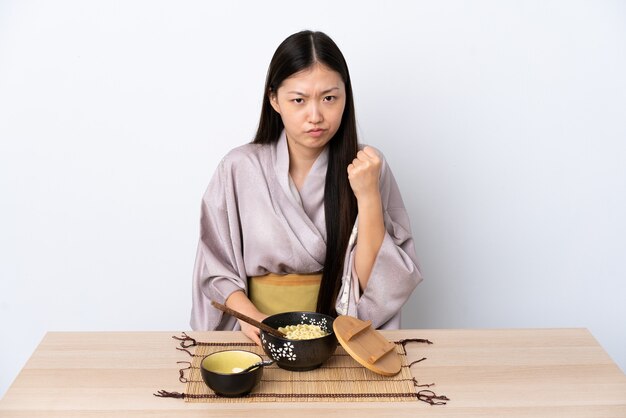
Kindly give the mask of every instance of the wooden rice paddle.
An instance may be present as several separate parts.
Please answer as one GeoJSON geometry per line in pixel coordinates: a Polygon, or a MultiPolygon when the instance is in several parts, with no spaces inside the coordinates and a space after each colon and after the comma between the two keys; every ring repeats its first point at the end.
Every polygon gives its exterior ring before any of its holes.
{"type": "Polygon", "coordinates": [[[287,336],[280,331],[265,324],[255,320],[237,311],[231,309],[226,306],[219,303],[215,301],[211,301],[212,305],[216,308],[245,322],[265,331],[266,332],[280,338],[284,338],[287,336]]]}

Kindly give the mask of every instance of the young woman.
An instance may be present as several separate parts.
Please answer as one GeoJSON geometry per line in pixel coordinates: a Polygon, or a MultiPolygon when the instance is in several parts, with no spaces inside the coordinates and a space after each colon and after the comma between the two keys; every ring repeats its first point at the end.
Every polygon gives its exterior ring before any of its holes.
{"type": "Polygon", "coordinates": [[[287,311],[316,311],[334,315],[347,314],[370,320],[376,328],[399,328],[401,308],[421,279],[417,265],[409,221],[398,187],[388,166],[376,149],[358,144],[352,90],[347,64],[336,44],[322,32],[303,31],[290,36],[278,47],[269,66],[259,126],[253,142],[232,150],[222,160],[207,189],[202,202],[200,237],[194,271],[191,325],[194,330],[240,330],[259,344],[258,329],[211,307],[212,299],[260,321],[270,314],[287,311]]]}

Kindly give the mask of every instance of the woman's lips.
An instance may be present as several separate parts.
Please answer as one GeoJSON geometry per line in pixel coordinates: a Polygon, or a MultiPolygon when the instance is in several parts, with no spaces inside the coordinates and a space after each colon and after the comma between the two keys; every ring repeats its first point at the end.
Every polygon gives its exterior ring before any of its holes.
{"type": "Polygon", "coordinates": [[[311,136],[312,137],[317,138],[321,136],[325,131],[324,129],[315,129],[307,131],[307,134],[311,136]]]}

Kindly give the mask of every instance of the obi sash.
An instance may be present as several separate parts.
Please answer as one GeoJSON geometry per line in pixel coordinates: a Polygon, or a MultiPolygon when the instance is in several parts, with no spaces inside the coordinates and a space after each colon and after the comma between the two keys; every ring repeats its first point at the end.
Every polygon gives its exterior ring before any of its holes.
{"type": "Polygon", "coordinates": [[[317,307],[317,301],[322,277],[322,273],[304,274],[288,274],[282,275],[270,273],[266,275],[249,277],[249,298],[258,310],[268,315],[272,315],[278,313],[296,311],[308,311],[315,312],[317,307]]]}

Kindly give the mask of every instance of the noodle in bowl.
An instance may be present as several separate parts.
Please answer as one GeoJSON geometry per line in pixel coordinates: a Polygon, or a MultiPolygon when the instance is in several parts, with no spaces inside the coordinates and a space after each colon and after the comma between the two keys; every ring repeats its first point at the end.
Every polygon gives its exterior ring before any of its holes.
{"type": "Polygon", "coordinates": [[[262,346],[267,356],[275,361],[278,366],[286,370],[299,371],[312,370],[321,366],[335,351],[338,343],[332,327],[334,318],[328,315],[312,312],[286,312],[270,316],[262,322],[287,334],[285,338],[277,337],[261,330],[260,334],[262,346]]]}
{"type": "Polygon", "coordinates": [[[329,333],[323,330],[319,325],[307,324],[299,324],[297,325],[290,325],[283,327],[279,327],[278,330],[286,334],[286,339],[295,340],[306,340],[323,337],[329,333]]]}

